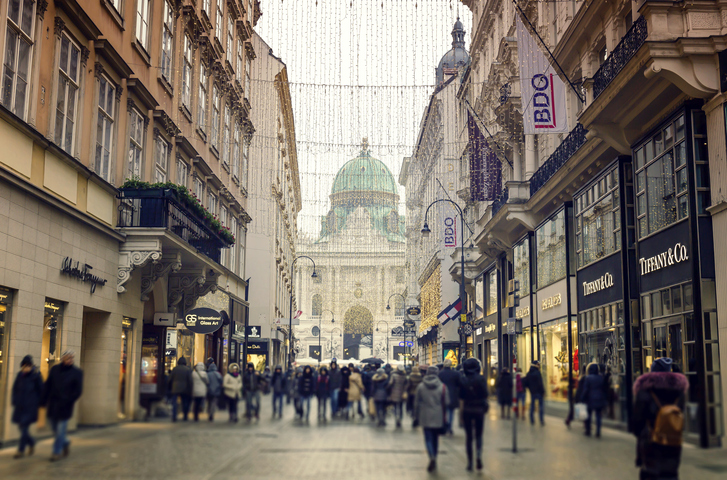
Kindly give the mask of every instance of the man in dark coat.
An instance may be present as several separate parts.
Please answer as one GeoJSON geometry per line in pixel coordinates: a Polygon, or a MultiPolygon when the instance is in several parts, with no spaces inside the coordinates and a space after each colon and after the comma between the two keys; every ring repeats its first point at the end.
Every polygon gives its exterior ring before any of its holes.
{"type": "Polygon", "coordinates": [[[447,391],[449,394],[449,401],[447,405],[447,421],[446,430],[449,435],[453,435],[453,422],[455,409],[459,408],[459,392],[462,381],[462,374],[458,371],[452,369],[452,362],[450,359],[446,359],[443,364],[443,368],[439,373],[439,378],[446,387],[447,391]]]}
{"type": "Polygon", "coordinates": [[[309,420],[310,404],[311,396],[315,393],[316,381],[311,367],[306,365],[300,378],[298,384],[298,392],[300,396],[302,413],[301,416],[301,420],[305,420],[306,424],[309,420]]]}
{"type": "Polygon", "coordinates": [[[270,383],[273,395],[273,419],[278,414],[278,418],[282,418],[283,404],[283,398],[288,389],[287,384],[287,379],[282,370],[282,365],[277,365],[272,375],[270,383]]]}
{"type": "Polygon", "coordinates": [[[41,376],[30,355],[26,355],[21,362],[21,369],[16,377],[12,390],[12,402],[13,409],[12,422],[17,424],[21,434],[17,452],[13,457],[17,459],[22,457],[26,446],[29,447],[28,455],[32,455],[34,452],[35,441],[29,432],[30,425],[36,422],[43,392],[43,382],[41,376]]]}
{"type": "Polygon", "coordinates": [[[473,462],[473,442],[476,446],[477,470],[483,470],[482,456],[484,417],[490,407],[487,401],[488,390],[485,378],[481,374],[481,363],[475,358],[468,358],[463,364],[464,377],[460,389],[460,408],[461,424],[465,427],[466,437],[466,449],[468,461],[467,470],[472,472],[473,462]]]}
{"type": "Polygon", "coordinates": [[[342,380],[341,370],[338,367],[336,358],[333,358],[330,364],[329,377],[329,387],[331,406],[331,412],[332,418],[338,415],[339,394],[341,386],[342,380]]]}
{"type": "Polygon", "coordinates": [[[168,379],[169,389],[172,396],[172,421],[176,423],[178,408],[178,398],[182,405],[183,420],[187,422],[191,403],[193,384],[192,373],[192,369],[188,367],[186,358],[182,356],[178,359],[177,364],[171,372],[168,379]]]}
{"type": "Polygon", "coordinates": [[[671,358],[663,357],[652,362],[651,371],[638,377],[633,386],[635,402],[632,420],[632,431],[637,438],[637,451],[636,464],[640,469],[640,480],[677,480],[682,448],[679,444],[679,446],[658,444],[651,441],[651,431],[660,408],[667,405],[677,405],[683,412],[686,400],[686,392],[689,386],[688,379],[682,374],[674,371],[671,358]]]}
{"type": "Polygon", "coordinates": [[[543,403],[545,390],[540,369],[540,364],[538,360],[531,362],[531,366],[529,371],[525,378],[524,382],[531,395],[530,418],[531,425],[535,423],[534,417],[535,405],[537,400],[539,403],[539,418],[542,426],[544,423],[544,412],[543,403]]]}
{"type": "Polygon", "coordinates": [[[607,388],[604,377],[599,373],[599,365],[595,363],[590,363],[587,368],[587,374],[582,380],[582,387],[580,381],[578,390],[580,391],[576,401],[587,404],[588,417],[585,421],[585,436],[591,436],[591,419],[594,412],[596,419],[596,437],[600,437],[603,410],[607,405],[607,388]]]}
{"type": "Polygon", "coordinates": [[[256,372],[253,362],[248,362],[246,370],[243,374],[242,383],[242,390],[246,403],[246,410],[245,415],[247,420],[250,420],[253,416],[257,419],[259,419],[260,400],[260,393],[266,383],[265,379],[257,370],[256,372]]]}
{"type": "Polygon", "coordinates": [[[66,438],[68,422],[72,416],[75,403],[81,396],[83,388],[83,372],[74,365],[75,351],[67,350],[62,354],[60,364],[54,365],[51,369],[45,384],[41,403],[47,407],[47,416],[51,423],[55,436],[52,452],[51,461],[55,461],[61,458],[61,453],[65,458],[69,453],[70,442],[66,438]]]}

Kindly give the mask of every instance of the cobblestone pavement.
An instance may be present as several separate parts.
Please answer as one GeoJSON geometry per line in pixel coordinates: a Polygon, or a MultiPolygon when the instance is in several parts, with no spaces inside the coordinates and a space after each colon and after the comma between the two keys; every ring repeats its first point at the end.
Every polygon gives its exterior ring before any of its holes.
{"type": "MultiPolygon", "coordinates": [[[[300,425],[292,419],[292,407],[287,407],[286,418],[271,421],[269,401],[266,397],[259,423],[229,425],[224,414],[213,423],[207,421],[170,423],[168,419],[96,429],[85,429],[71,434],[72,446],[69,458],[53,463],[49,462],[50,439],[40,441],[34,456],[13,460],[14,447],[0,450],[0,478],[5,479],[184,479],[202,480],[251,478],[258,479],[304,478],[387,479],[461,478],[504,479],[620,479],[639,478],[633,464],[634,437],[605,428],[601,439],[583,437],[581,427],[567,430],[561,419],[546,417],[546,427],[518,422],[519,454],[511,453],[511,423],[489,416],[485,428],[485,472],[468,474],[465,470],[464,433],[458,429],[453,437],[441,438],[438,473],[430,475],[425,470],[427,462],[421,430],[412,431],[408,418],[403,429],[396,431],[391,420],[385,430],[372,427],[367,421],[317,423],[312,411],[310,425],[300,425]]],[[[680,478],[705,480],[727,478],[727,457],[724,450],[704,450],[686,446],[680,478]]]]}

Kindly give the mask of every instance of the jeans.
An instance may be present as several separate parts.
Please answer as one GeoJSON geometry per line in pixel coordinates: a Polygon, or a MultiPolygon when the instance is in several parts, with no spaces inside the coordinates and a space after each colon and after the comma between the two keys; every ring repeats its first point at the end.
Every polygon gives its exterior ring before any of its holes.
{"type": "Polygon", "coordinates": [[[324,397],[317,397],[318,399],[318,414],[319,418],[321,418],[325,419],[327,414],[327,401],[328,401],[327,397],[322,396],[324,397]]]}
{"type": "Polygon", "coordinates": [[[184,394],[177,394],[172,401],[172,421],[176,421],[177,417],[178,407],[178,403],[181,402],[182,411],[183,415],[183,420],[187,421],[190,408],[191,400],[191,396],[184,394]]]}
{"type": "Polygon", "coordinates": [[[438,453],[439,435],[439,429],[435,428],[424,428],[424,438],[427,451],[431,460],[436,459],[438,453]]]}
{"type": "Polygon", "coordinates": [[[51,419],[51,424],[55,437],[52,450],[53,455],[60,455],[63,451],[70,443],[67,439],[67,432],[68,420],[59,420],[51,419]]]}
{"type": "Polygon", "coordinates": [[[585,430],[587,434],[590,434],[591,428],[591,423],[592,415],[595,411],[596,436],[600,436],[601,427],[602,423],[602,415],[603,409],[592,409],[588,408],[588,416],[585,422],[585,430]]]}
{"type": "Polygon", "coordinates": [[[526,393],[523,391],[521,392],[517,392],[516,397],[516,404],[518,415],[522,416],[523,420],[525,416],[526,393]]]}
{"type": "Polygon", "coordinates": [[[539,402],[539,417],[541,424],[544,424],[544,411],[543,398],[543,394],[531,394],[530,419],[531,424],[535,423],[534,417],[535,405],[536,401],[539,402]]]}
{"type": "Polygon", "coordinates": [[[33,447],[35,446],[35,441],[29,432],[30,427],[31,423],[23,423],[18,425],[20,432],[20,436],[18,448],[18,452],[23,453],[26,446],[33,447]]]}
{"type": "Polygon", "coordinates": [[[466,449],[468,461],[471,464],[473,456],[472,445],[474,440],[476,444],[476,454],[478,459],[481,459],[482,455],[483,441],[484,417],[484,413],[463,412],[462,414],[466,436],[466,449]]]}
{"type": "Polygon", "coordinates": [[[338,409],[339,393],[340,389],[332,389],[330,392],[331,409],[332,415],[333,416],[337,415],[338,409]]]}
{"type": "Polygon", "coordinates": [[[227,397],[228,403],[229,417],[231,421],[237,421],[238,413],[238,398],[233,398],[227,397]]]}
{"type": "Polygon", "coordinates": [[[397,423],[400,423],[403,417],[403,401],[399,401],[401,402],[393,402],[394,410],[394,416],[397,423]]]}
{"type": "Polygon", "coordinates": [[[380,425],[385,425],[387,401],[383,400],[384,401],[375,401],[376,413],[378,421],[380,425]]]}
{"type": "Polygon", "coordinates": [[[355,417],[356,411],[354,411],[354,404],[357,404],[357,408],[358,414],[362,417],[364,417],[364,415],[361,404],[361,400],[357,400],[359,401],[349,401],[347,407],[347,411],[350,411],[352,416],[355,417]]]}
{"type": "Polygon", "coordinates": [[[260,395],[260,391],[246,391],[245,394],[246,407],[245,411],[245,415],[249,420],[252,416],[259,417],[260,395]]]}
{"type": "Polygon", "coordinates": [[[209,420],[212,421],[214,417],[214,414],[217,408],[218,396],[208,395],[207,398],[207,404],[208,410],[209,420]]]}
{"type": "Polygon", "coordinates": [[[198,421],[199,419],[199,413],[204,410],[203,409],[203,405],[204,403],[205,397],[194,397],[193,399],[194,403],[193,410],[194,421],[198,421]]]}
{"type": "Polygon", "coordinates": [[[311,398],[311,397],[312,396],[309,395],[305,396],[301,396],[301,408],[303,413],[301,418],[305,417],[306,422],[309,418],[311,398]]]}
{"type": "Polygon", "coordinates": [[[447,433],[453,433],[453,424],[455,408],[449,407],[446,408],[447,418],[446,416],[447,422],[446,429],[447,433]]]}
{"type": "Polygon", "coordinates": [[[277,414],[282,417],[283,406],[283,402],[284,392],[274,392],[272,402],[273,400],[273,415],[277,414]]]}

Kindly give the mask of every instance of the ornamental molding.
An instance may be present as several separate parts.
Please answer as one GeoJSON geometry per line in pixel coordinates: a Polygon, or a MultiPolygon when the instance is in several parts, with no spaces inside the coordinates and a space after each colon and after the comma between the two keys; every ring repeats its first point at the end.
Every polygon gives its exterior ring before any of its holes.
{"type": "Polygon", "coordinates": [[[170,272],[177,272],[182,268],[181,256],[181,252],[174,252],[176,253],[163,254],[161,260],[153,263],[150,267],[148,272],[142,275],[141,284],[141,301],[145,301],[149,300],[148,294],[152,291],[157,280],[165,276],[170,272]]]}
{"type": "Polygon", "coordinates": [[[120,246],[118,271],[117,278],[117,293],[121,294],[126,292],[125,285],[131,277],[131,273],[134,269],[143,267],[150,262],[157,263],[162,257],[162,247],[160,239],[152,238],[129,239],[120,246]]]}
{"type": "Polygon", "coordinates": [[[169,275],[168,294],[168,311],[178,313],[186,311],[193,307],[199,297],[206,295],[207,293],[216,291],[218,274],[214,270],[203,267],[196,268],[181,269],[174,273],[169,275]]]}

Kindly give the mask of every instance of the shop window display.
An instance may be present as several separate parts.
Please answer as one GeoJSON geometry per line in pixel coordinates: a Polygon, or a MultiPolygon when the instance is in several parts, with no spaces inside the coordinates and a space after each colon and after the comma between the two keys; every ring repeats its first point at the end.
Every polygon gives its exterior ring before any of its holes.
{"type": "MultiPolygon", "coordinates": [[[[564,402],[568,400],[568,383],[569,363],[573,362],[574,373],[578,365],[577,352],[574,352],[573,358],[569,358],[568,349],[568,326],[565,318],[540,325],[540,354],[541,370],[545,387],[545,400],[564,402]]],[[[572,326],[572,344],[577,346],[577,322],[573,321],[572,326]]]]}
{"type": "MultiPolygon", "coordinates": [[[[0,391],[6,391],[5,389],[7,378],[7,367],[6,360],[7,345],[9,338],[9,333],[10,311],[12,303],[12,295],[10,291],[0,288],[0,391]]],[[[5,411],[3,403],[5,397],[0,394],[0,432],[2,432],[3,425],[5,424],[3,415],[5,411]]]]}
{"type": "Polygon", "coordinates": [[[528,238],[527,238],[513,248],[513,263],[514,279],[519,282],[519,294],[521,298],[530,294],[530,263],[529,254],[530,242],[528,238]]]}
{"type": "Polygon", "coordinates": [[[576,231],[576,250],[579,268],[611,254],[619,250],[621,246],[618,179],[618,173],[616,167],[614,167],[590,188],[575,199],[576,213],[575,219],[576,231]]]}
{"type": "Polygon", "coordinates": [[[486,300],[486,315],[488,316],[497,312],[497,270],[493,270],[485,274],[486,300]]]}
{"type": "Polygon", "coordinates": [[[536,230],[537,243],[537,285],[539,289],[547,286],[560,280],[566,276],[565,225],[565,210],[562,210],[536,230]]]}

